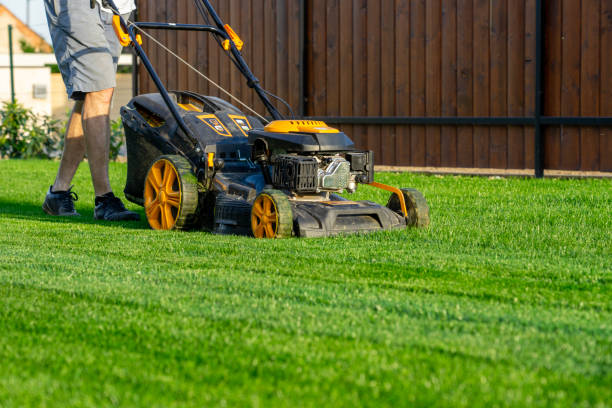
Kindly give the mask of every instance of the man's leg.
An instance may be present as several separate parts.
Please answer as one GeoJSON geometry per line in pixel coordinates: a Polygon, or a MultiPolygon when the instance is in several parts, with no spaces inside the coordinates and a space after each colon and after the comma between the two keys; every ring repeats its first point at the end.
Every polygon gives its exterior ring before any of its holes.
{"type": "Polygon", "coordinates": [[[64,147],[58,172],[54,183],[52,187],[52,191],[67,191],[69,188],[75,173],[80,163],[84,157],[86,149],[84,134],[82,124],[82,117],[83,101],[76,101],[73,108],[67,127],[64,139],[64,147]]]}
{"type": "Polygon", "coordinates": [[[85,154],[86,147],[84,134],[82,124],[82,117],[83,101],[76,101],[69,120],[64,138],[64,147],[60,164],[59,169],[54,182],[47,193],[42,207],[45,212],[51,215],[60,216],[78,216],[73,203],[78,199],[77,195],[70,190],[70,185],[77,169],[85,154]]]}
{"type": "Polygon", "coordinates": [[[108,173],[109,159],[110,127],[110,119],[109,114],[114,88],[110,88],[100,91],[87,93],[84,100],[82,119],[82,126],[85,134],[86,148],[95,194],[97,197],[111,192],[108,173]]]}
{"type": "Polygon", "coordinates": [[[96,197],[95,201],[94,218],[109,221],[116,221],[139,220],[139,214],[127,210],[119,198],[113,195],[110,184],[108,170],[109,164],[110,134],[110,122],[109,113],[114,87],[100,91],[87,93],[84,101],[82,118],[86,142],[87,155],[96,197]]]}

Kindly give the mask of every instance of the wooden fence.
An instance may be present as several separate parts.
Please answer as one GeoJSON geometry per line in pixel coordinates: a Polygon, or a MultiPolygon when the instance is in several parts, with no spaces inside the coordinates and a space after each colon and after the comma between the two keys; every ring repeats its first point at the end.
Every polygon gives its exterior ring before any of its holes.
{"type": "MultiPolygon", "coordinates": [[[[246,43],[243,54],[266,89],[285,99],[301,115],[327,118],[348,133],[360,148],[374,149],[378,164],[397,165],[496,168],[534,168],[541,156],[546,169],[612,171],[612,126],[609,121],[603,126],[569,126],[580,123],[575,117],[612,116],[612,0],[221,0],[212,2],[223,19],[233,27],[246,43]],[[537,57],[541,54],[542,98],[541,113],[536,102],[537,57]],[[542,52],[538,54],[538,28],[542,28],[542,52]],[[540,21],[536,11],[539,4],[543,7],[540,21]],[[542,127],[541,145],[536,135],[542,127]],[[491,122],[514,125],[489,126],[491,122]],[[426,118],[447,118],[444,122],[426,118]]],[[[204,34],[150,31],[157,38],[205,74],[262,113],[264,109],[215,42],[204,34]]],[[[170,89],[188,89],[206,94],[223,96],[204,79],[146,40],[146,48],[161,77],[170,89]]],[[[138,0],[139,20],[202,23],[191,0],[138,0]]],[[[152,83],[140,69],[140,92],[154,92],[152,83]]]]}

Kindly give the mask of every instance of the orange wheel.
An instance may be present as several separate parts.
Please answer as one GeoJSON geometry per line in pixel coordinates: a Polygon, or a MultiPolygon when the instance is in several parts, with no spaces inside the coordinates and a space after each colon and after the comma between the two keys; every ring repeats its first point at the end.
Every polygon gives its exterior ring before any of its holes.
{"type": "Polygon", "coordinates": [[[282,192],[275,190],[265,190],[255,199],[251,213],[251,224],[253,235],[257,238],[282,238],[291,236],[293,221],[291,207],[287,198],[282,192]]]}
{"type": "Polygon", "coordinates": [[[191,170],[189,163],[183,158],[179,156],[161,156],[150,168],[145,179],[144,196],[144,203],[146,215],[151,228],[158,230],[185,229],[189,227],[194,223],[198,202],[197,181],[191,170]]]}

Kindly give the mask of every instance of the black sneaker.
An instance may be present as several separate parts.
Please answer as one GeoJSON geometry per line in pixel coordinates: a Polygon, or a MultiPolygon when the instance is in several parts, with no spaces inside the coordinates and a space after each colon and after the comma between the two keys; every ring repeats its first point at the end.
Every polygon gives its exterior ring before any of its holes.
{"type": "Polygon", "coordinates": [[[78,197],[76,193],[71,191],[72,186],[66,191],[60,191],[52,192],[52,185],[48,191],[42,207],[47,214],[55,216],[79,216],[81,215],[75,211],[74,201],[78,201],[78,197]]]}
{"type": "Polygon", "coordinates": [[[98,220],[115,221],[138,221],[140,218],[139,214],[131,211],[127,210],[121,200],[117,198],[112,192],[100,197],[96,197],[95,202],[94,218],[98,220]]]}

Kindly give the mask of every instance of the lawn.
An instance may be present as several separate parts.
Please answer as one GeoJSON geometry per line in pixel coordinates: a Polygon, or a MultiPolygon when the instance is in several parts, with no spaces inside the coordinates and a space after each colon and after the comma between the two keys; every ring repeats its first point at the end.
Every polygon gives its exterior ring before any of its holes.
{"type": "MultiPolygon", "coordinates": [[[[611,406],[612,400],[612,184],[611,180],[507,179],[379,173],[377,181],[421,189],[430,203],[432,223],[429,229],[323,239],[260,240],[198,232],[161,232],[149,230],[146,222],[119,224],[92,221],[93,197],[87,166],[82,166],[75,180],[80,219],[59,219],[44,215],[40,207],[58,166],[54,161],[0,161],[0,407],[83,406],[167,407],[172,406],[424,406],[481,407],[504,406],[611,406]]],[[[116,192],[122,192],[126,165],[112,163],[111,180],[116,192]]],[[[357,197],[385,201],[388,194],[362,186],[357,197]]]]}

